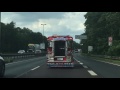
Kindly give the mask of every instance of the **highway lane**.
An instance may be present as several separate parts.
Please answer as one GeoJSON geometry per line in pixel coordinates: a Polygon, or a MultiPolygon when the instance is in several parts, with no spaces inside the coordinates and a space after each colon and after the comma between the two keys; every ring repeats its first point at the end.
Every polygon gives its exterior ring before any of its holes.
{"type": "Polygon", "coordinates": [[[78,64],[76,64],[74,68],[50,68],[46,67],[46,64],[44,64],[44,65],[32,71],[32,70],[23,75],[17,78],[100,78],[100,76],[96,75],[94,75],[96,76],[89,74],[94,72],[91,70],[90,73],[87,71],[87,69],[85,69],[82,65],[78,64]]]}
{"type": "Polygon", "coordinates": [[[47,67],[46,62],[44,62],[44,64],[38,66],[36,65],[37,66],[27,72],[23,74],[16,78],[98,78],[102,77],[98,75],[92,70],[86,66],[82,65],[84,64],[82,63],[77,60],[75,60],[75,67],[73,68],[51,68],[47,67]]]}
{"type": "MultiPolygon", "coordinates": [[[[74,54],[75,63],[75,67],[73,68],[49,68],[46,64],[46,57],[44,56],[45,57],[40,57],[28,59],[24,60],[11,63],[7,64],[6,63],[6,67],[5,78],[102,78],[104,77],[103,74],[102,74],[98,71],[97,70],[91,67],[91,64],[93,64],[95,66],[96,66],[95,68],[97,68],[97,67],[97,65],[95,65],[93,63],[93,62],[97,62],[88,58],[87,57],[87,61],[85,57],[81,56],[80,55],[76,53],[77,54],[74,54]]],[[[98,62],[98,63],[98,64],[100,63],[102,62],[98,62]]],[[[103,70],[104,72],[104,69],[103,70]]]]}
{"type": "Polygon", "coordinates": [[[40,57],[28,59],[11,63],[7,64],[6,65],[5,78],[120,78],[120,66],[114,65],[108,63],[97,61],[85,56],[81,56],[79,53],[75,53],[74,55],[75,63],[75,67],[73,68],[49,68],[46,64],[46,57],[40,57]]]}
{"type": "Polygon", "coordinates": [[[27,72],[33,68],[39,65],[41,65],[46,62],[45,59],[47,57],[43,56],[45,57],[40,57],[28,59],[23,60],[23,58],[20,62],[20,60],[16,62],[6,64],[6,69],[4,78],[14,78],[18,77],[23,74],[27,72]]]}
{"type": "Polygon", "coordinates": [[[75,54],[74,57],[78,60],[84,63],[84,65],[88,66],[90,68],[94,71],[101,76],[105,78],[120,78],[120,65],[115,65],[103,62],[97,61],[85,56],[83,56],[79,54],[75,54]]]}

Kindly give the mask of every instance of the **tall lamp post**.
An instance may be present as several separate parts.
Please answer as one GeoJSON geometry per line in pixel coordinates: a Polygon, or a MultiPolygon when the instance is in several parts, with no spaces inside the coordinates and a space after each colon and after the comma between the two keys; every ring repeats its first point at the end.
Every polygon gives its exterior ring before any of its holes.
{"type": "MultiPolygon", "coordinates": [[[[0,21],[0,54],[2,54],[2,34],[1,23],[1,19],[0,21]]],[[[1,11],[0,13],[0,18],[1,16],[1,11]]]]}
{"type": "Polygon", "coordinates": [[[44,25],[47,25],[45,24],[40,24],[43,25],[43,44],[44,42],[44,25]]]}
{"type": "Polygon", "coordinates": [[[45,48],[44,37],[44,25],[47,25],[45,24],[40,24],[43,25],[43,53],[45,48]]]}

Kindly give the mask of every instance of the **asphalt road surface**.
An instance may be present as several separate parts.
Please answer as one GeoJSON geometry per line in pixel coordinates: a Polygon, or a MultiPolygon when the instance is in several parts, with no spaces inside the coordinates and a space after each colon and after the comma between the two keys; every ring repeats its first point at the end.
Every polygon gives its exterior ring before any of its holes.
{"type": "Polygon", "coordinates": [[[75,67],[71,68],[49,68],[46,64],[46,58],[45,56],[41,57],[33,58],[24,60],[11,63],[7,64],[6,65],[5,77],[3,78],[119,78],[120,76],[120,66],[115,65],[108,63],[98,61],[91,59],[87,57],[82,56],[78,53],[75,53],[74,56],[75,63],[75,67]]]}

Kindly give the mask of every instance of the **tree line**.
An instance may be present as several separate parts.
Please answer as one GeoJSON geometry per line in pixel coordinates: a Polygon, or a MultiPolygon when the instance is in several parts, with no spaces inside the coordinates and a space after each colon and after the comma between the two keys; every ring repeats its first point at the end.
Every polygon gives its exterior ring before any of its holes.
{"type": "Polygon", "coordinates": [[[93,51],[90,53],[97,54],[106,55],[110,55],[119,56],[120,54],[120,12],[87,12],[84,16],[86,20],[84,24],[86,28],[85,29],[85,33],[81,34],[83,35],[87,35],[88,38],[86,40],[82,40],[81,43],[84,45],[82,46],[81,46],[83,50],[81,50],[85,53],[88,53],[88,46],[93,46],[93,51]],[[109,46],[108,43],[108,37],[112,37],[113,39],[112,46],[109,46]]]}
{"type": "MultiPolygon", "coordinates": [[[[24,50],[27,51],[28,47],[29,42],[30,43],[39,44],[43,42],[43,38],[44,38],[45,46],[46,47],[45,50],[47,50],[48,45],[47,38],[48,37],[44,36],[39,32],[32,32],[34,31],[30,29],[25,27],[24,28],[16,27],[15,22],[12,21],[12,22],[6,24],[2,22],[0,23],[1,27],[1,35],[0,33],[1,37],[0,44],[1,48],[1,52],[4,53],[17,53],[19,49],[20,50],[24,50]]],[[[79,44],[74,41],[73,44],[75,48],[79,48],[79,44]]]]}
{"type": "Polygon", "coordinates": [[[30,43],[39,44],[43,42],[43,37],[44,39],[46,47],[47,45],[47,38],[44,36],[39,32],[34,32],[28,28],[24,27],[24,28],[17,27],[15,26],[15,22],[12,21],[12,22],[6,24],[2,22],[1,23],[1,47],[2,47],[1,49],[2,53],[15,53],[19,50],[23,50],[27,51],[28,47],[29,42],[30,43]]]}

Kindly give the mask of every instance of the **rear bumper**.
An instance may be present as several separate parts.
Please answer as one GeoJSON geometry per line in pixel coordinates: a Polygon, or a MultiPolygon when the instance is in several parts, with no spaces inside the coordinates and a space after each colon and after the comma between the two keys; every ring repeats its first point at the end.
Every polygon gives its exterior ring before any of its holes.
{"type": "Polygon", "coordinates": [[[52,67],[74,67],[74,63],[68,62],[47,62],[47,66],[52,67]]]}

